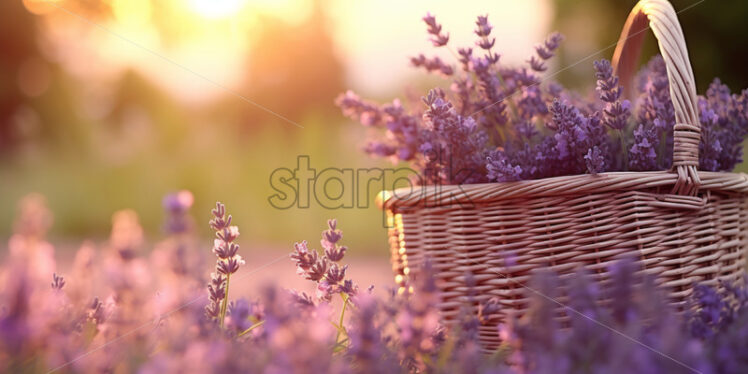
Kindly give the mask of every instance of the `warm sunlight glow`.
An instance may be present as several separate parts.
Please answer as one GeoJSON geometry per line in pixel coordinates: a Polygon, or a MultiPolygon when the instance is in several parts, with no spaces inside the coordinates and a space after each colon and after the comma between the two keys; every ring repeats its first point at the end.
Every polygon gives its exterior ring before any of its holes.
{"type": "Polygon", "coordinates": [[[200,15],[207,18],[223,18],[228,17],[240,10],[245,4],[247,0],[191,0],[190,2],[193,10],[200,15]]]}
{"type": "Polygon", "coordinates": [[[121,24],[127,26],[135,26],[150,25],[151,11],[151,2],[147,0],[113,0],[111,3],[112,10],[117,21],[121,24]]]}
{"type": "Polygon", "coordinates": [[[56,4],[60,2],[60,0],[23,0],[24,6],[31,12],[39,15],[47,13],[57,9],[56,4]]]}

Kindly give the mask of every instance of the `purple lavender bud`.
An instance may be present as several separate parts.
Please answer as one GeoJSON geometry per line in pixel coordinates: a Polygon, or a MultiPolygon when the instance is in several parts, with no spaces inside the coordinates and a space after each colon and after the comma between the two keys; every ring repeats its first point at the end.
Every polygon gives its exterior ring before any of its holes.
{"type": "Polygon", "coordinates": [[[470,65],[473,58],[472,55],[472,48],[459,48],[458,50],[459,60],[462,65],[463,69],[463,70],[468,71],[470,70],[470,65]]]}
{"type": "Polygon", "coordinates": [[[298,292],[294,290],[290,290],[294,302],[303,309],[308,309],[313,308],[317,306],[311,296],[304,292],[298,292]]]}
{"type": "Polygon", "coordinates": [[[587,154],[584,157],[587,168],[588,173],[595,174],[605,171],[605,158],[600,150],[598,146],[594,146],[593,148],[589,149],[587,154]]]}
{"type": "Polygon", "coordinates": [[[545,62],[535,56],[531,56],[528,62],[530,65],[531,69],[537,72],[545,72],[547,69],[547,65],[546,67],[545,62]]]}
{"type": "Polygon", "coordinates": [[[105,308],[102,302],[97,298],[99,297],[95,297],[89,305],[86,316],[87,319],[97,325],[103,324],[106,320],[106,315],[105,308]]]}
{"type": "Polygon", "coordinates": [[[492,318],[496,316],[501,310],[499,299],[494,296],[485,302],[479,304],[478,314],[478,318],[481,324],[488,324],[492,318]]]}
{"type": "Polygon", "coordinates": [[[336,220],[331,220],[329,224],[329,229],[322,233],[322,243],[323,247],[327,248],[334,247],[338,241],[342,240],[342,234],[340,230],[335,230],[336,224],[336,220]]]}
{"type": "Polygon", "coordinates": [[[164,197],[162,201],[162,204],[167,215],[165,226],[165,231],[170,234],[179,234],[187,231],[192,227],[192,223],[188,213],[194,201],[194,198],[191,192],[186,190],[183,190],[178,192],[169,194],[164,197]]]}
{"type": "Polygon", "coordinates": [[[234,302],[231,302],[228,308],[227,317],[228,315],[228,321],[227,326],[239,332],[243,331],[248,328],[252,325],[249,319],[250,313],[250,308],[249,303],[244,299],[242,298],[234,302]]]}
{"type": "Polygon", "coordinates": [[[603,59],[593,62],[596,73],[595,73],[597,81],[597,91],[601,100],[608,103],[613,103],[619,100],[622,93],[622,88],[618,85],[619,80],[617,76],[613,75],[613,69],[609,60],[603,59]]]}
{"type": "Polygon", "coordinates": [[[495,44],[495,38],[486,38],[478,41],[477,44],[480,48],[487,50],[490,50],[495,44]]]}
{"type": "MultiPolygon", "coordinates": [[[[357,295],[358,291],[358,286],[354,284],[352,280],[348,279],[349,280],[344,280],[342,284],[338,285],[338,287],[337,292],[342,293],[344,293],[352,297],[353,296],[357,295]]],[[[373,287],[372,285],[369,289],[370,292],[373,287]]]]}
{"type": "Polygon", "coordinates": [[[597,81],[597,91],[601,100],[607,103],[603,111],[605,115],[604,123],[615,130],[620,130],[624,129],[631,114],[630,111],[631,105],[629,100],[619,101],[622,93],[622,87],[620,86],[618,77],[613,75],[613,68],[608,60],[604,60],[594,61],[597,81]]]}
{"type": "Polygon", "coordinates": [[[563,40],[563,36],[558,31],[550,34],[544,42],[545,43],[540,44],[535,47],[536,55],[530,57],[528,61],[532,70],[538,72],[543,72],[547,70],[545,62],[555,55],[555,51],[563,40]]]}
{"type": "Polygon", "coordinates": [[[227,243],[232,242],[239,236],[239,231],[237,226],[227,226],[222,229],[217,231],[216,236],[223,241],[227,243]]]}
{"type": "Polygon", "coordinates": [[[220,259],[226,260],[233,257],[237,255],[239,247],[236,243],[227,243],[216,239],[215,244],[213,251],[220,259]]]}
{"type": "Polygon", "coordinates": [[[214,217],[210,222],[210,225],[214,230],[219,231],[226,227],[230,225],[231,221],[231,217],[229,214],[228,219],[225,215],[225,205],[217,201],[216,206],[211,212],[214,217]]]}
{"type": "Polygon", "coordinates": [[[498,150],[490,153],[486,160],[486,168],[488,172],[487,175],[490,181],[505,182],[521,180],[522,168],[518,165],[512,165],[507,158],[505,152],[500,150],[498,150]]]}
{"type": "Polygon", "coordinates": [[[578,147],[586,142],[587,136],[582,128],[585,126],[585,119],[576,107],[558,100],[554,100],[549,110],[552,115],[550,126],[553,130],[556,130],[555,138],[557,142],[556,147],[561,158],[567,158],[577,153],[578,147]]]}
{"type": "Polygon", "coordinates": [[[436,22],[435,17],[429,13],[421,19],[426,23],[427,27],[427,32],[431,35],[431,39],[430,39],[434,46],[439,47],[443,46],[447,44],[449,40],[449,34],[442,33],[442,26],[436,22]]]}
{"type": "Polygon", "coordinates": [[[291,258],[296,264],[298,268],[304,272],[312,267],[316,263],[318,259],[318,255],[316,251],[308,249],[306,240],[299,243],[294,244],[295,251],[291,254],[291,258]]]}
{"type": "Polygon", "coordinates": [[[384,143],[378,142],[370,142],[365,146],[364,150],[367,154],[371,155],[375,155],[381,157],[389,157],[394,155],[397,151],[396,147],[384,143]]]}
{"type": "Polygon", "coordinates": [[[184,212],[188,211],[194,202],[194,198],[189,191],[184,190],[178,192],[169,194],[164,197],[162,201],[162,204],[165,210],[172,212],[184,212]]]}
{"type": "Polygon", "coordinates": [[[629,151],[629,169],[636,171],[645,171],[656,170],[657,158],[656,148],[659,143],[659,138],[655,129],[641,124],[634,132],[634,142],[629,151]]]}
{"type": "Polygon", "coordinates": [[[211,274],[211,280],[208,286],[208,290],[210,302],[205,309],[205,313],[208,318],[217,322],[223,327],[225,315],[227,311],[228,299],[228,282],[230,275],[236,273],[241,265],[246,263],[238,253],[239,246],[232,242],[239,237],[238,227],[231,225],[232,217],[226,214],[226,208],[222,203],[216,202],[216,208],[212,210],[213,217],[210,221],[210,225],[216,232],[217,239],[214,240],[213,252],[218,256],[215,267],[215,272],[211,274]]]}
{"type": "Polygon", "coordinates": [[[61,276],[59,276],[55,273],[53,273],[53,281],[51,284],[52,289],[57,291],[61,291],[65,284],[65,279],[61,276]]]}
{"type": "Polygon", "coordinates": [[[345,279],[345,273],[347,269],[347,265],[341,267],[336,263],[332,263],[328,269],[325,275],[325,279],[331,284],[337,284],[341,282],[345,279]]]}
{"type": "Polygon", "coordinates": [[[326,302],[330,302],[333,294],[334,294],[335,290],[334,284],[326,280],[322,280],[317,283],[316,292],[316,296],[319,301],[326,302]]]}
{"type": "Polygon", "coordinates": [[[305,276],[306,279],[317,282],[321,280],[325,275],[327,271],[328,267],[328,260],[324,257],[319,257],[315,263],[306,271],[305,276]]]}
{"type": "Polygon", "coordinates": [[[220,313],[220,304],[212,301],[205,307],[205,313],[206,317],[213,319],[215,319],[219,317],[220,313]]]}
{"type": "Polygon", "coordinates": [[[217,287],[209,284],[208,288],[209,294],[209,298],[210,300],[219,301],[223,300],[225,297],[225,289],[223,285],[217,287]]]}
{"type": "Polygon", "coordinates": [[[415,67],[420,67],[425,69],[428,73],[436,72],[448,77],[454,73],[452,66],[448,65],[444,62],[438,57],[434,57],[430,59],[426,57],[422,54],[421,54],[416,57],[412,57],[410,60],[412,65],[415,67]]]}
{"type": "Polygon", "coordinates": [[[381,124],[383,115],[379,108],[375,105],[367,101],[363,100],[349,89],[343,94],[339,95],[335,100],[335,104],[340,107],[344,115],[348,117],[361,122],[365,126],[373,126],[381,124]]]}
{"type": "Polygon", "coordinates": [[[344,256],[347,249],[347,247],[345,246],[332,246],[334,247],[329,247],[325,249],[325,255],[330,261],[334,262],[338,262],[342,260],[344,256]]]}
{"type": "Polygon", "coordinates": [[[485,37],[489,36],[492,30],[492,26],[488,20],[488,15],[484,15],[482,16],[478,16],[476,21],[476,25],[475,34],[481,37],[485,37]]]}
{"type": "Polygon", "coordinates": [[[699,283],[694,290],[694,294],[699,306],[699,310],[690,321],[692,333],[695,336],[703,339],[711,337],[715,332],[715,328],[719,326],[721,320],[725,317],[727,305],[714,288],[699,283]]]}
{"type": "Polygon", "coordinates": [[[371,373],[392,373],[397,372],[402,369],[396,365],[397,360],[386,356],[389,350],[385,344],[382,329],[376,322],[380,316],[381,312],[378,300],[374,297],[370,295],[362,295],[357,297],[354,303],[358,308],[358,312],[352,315],[351,320],[351,326],[349,333],[351,344],[348,352],[357,366],[371,373]]]}
{"type": "Polygon", "coordinates": [[[233,274],[237,272],[240,266],[245,264],[245,261],[241,257],[237,255],[226,260],[217,262],[217,269],[220,273],[228,275],[233,274]]]}

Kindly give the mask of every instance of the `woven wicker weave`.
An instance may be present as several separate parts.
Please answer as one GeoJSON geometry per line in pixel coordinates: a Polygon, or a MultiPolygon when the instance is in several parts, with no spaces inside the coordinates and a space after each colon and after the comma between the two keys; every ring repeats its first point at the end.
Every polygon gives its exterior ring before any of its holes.
{"type": "MultiPolygon", "coordinates": [[[[613,62],[624,84],[630,81],[644,32],[649,29],[654,32],[667,67],[671,96],[675,109],[674,170],[657,172],[619,172],[559,177],[517,182],[453,186],[428,186],[384,192],[377,203],[388,212],[392,262],[397,282],[404,286],[425,258],[429,258],[435,268],[442,299],[439,307],[446,322],[454,321],[467,299],[466,272],[472,273],[476,283],[476,303],[497,296],[503,308],[495,323],[501,322],[509,311],[521,314],[526,307],[528,294],[524,287],[534,269],[549,268],[563,276],[584,267],[597,279],[606,279],[605,271],[616,259],[626,255],[636,255],[644,266],[643,271],[657,276],[658,282],[669,290],[671,303],[681,308],[697,282],[716,284],[718,279],[733,280],[741,276],[746,266],[748,222],[748,174],[698,172],[698,146],[700,138],[700,125],[696,109],[696,90],[683,35],[673,7],[666,0],[642,0],[631,12],[618,43],[613,62]],[[511,252],[514,264],[506,268],[504,259],[511,252]]],[[[480,338],[485,347],[495,347],[500,342],[495,324],[481,327],[480,338]]]]}

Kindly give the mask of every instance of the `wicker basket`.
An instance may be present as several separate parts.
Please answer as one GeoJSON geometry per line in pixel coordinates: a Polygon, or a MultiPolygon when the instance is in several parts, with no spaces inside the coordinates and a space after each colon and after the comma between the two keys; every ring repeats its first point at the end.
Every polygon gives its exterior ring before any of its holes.
{"type": "MultiPolygon", "coordinates": [[[[439,307],[446,322],[454,321],[467,299],[466,272],[472,273],[476,283],[477,303],[497,296],[503,307],[497,323],[509,312],[522,314],[527,305],[528,293],[523,288],[534,269],[549,268],[563,276],[584,267],[596,278],[604,280],[606,270],[614,260],[626,255],[638,257],[647,273],[656,275],[659,283],[667,287],[672,303],[680,307],[689,296],[695,283],[716,284],[718,279],[733,280],[741,276],[745,269],[748,240],[748,174],[697,172],[700,124],[697,112],[695,84],[682,32],[673,7],[666,0],[641,0],[631,12],[619,40],[613,62],[624,85],[630,81],[644,32],[649,28],[654,32],[666,65],[675,115],[673,171],[652,172],[614,172],[595,175],[579,175],[515,182],[454,186],[428,186],[383,192],[377,202],[387,211],[392,262],[397,282],[404,286],[425,258],[429,258],[435,268],[442,299],[439,307]],[[513,266],[505,267],[504,256],[513,253],[513,266]]],[[[495,347],[500,341],[494,325],[481,327],[480,338],[485,347],[495,347]]]]}

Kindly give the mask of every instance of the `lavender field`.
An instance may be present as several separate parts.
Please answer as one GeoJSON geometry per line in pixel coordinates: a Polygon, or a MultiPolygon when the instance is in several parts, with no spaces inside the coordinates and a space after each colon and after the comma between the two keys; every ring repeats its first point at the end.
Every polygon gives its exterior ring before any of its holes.
{"type": "Polygon", "coordinates": [[[720,2],[676,0],[600,1],[353,2],[338,0],[11,0],[0,3],[0,373],[748,373],[748,164],[744,162],[748,120],[748,70],[744,69],[748,5],[738,0],[720,2]],[[643,37],[641,56],[629,72],[615,45],[643,37]],[[632,7],[650,17],[635,34],[618,37],[632,7]],[[622,200],[633,212],[633,225],[625,213],[588,198],[593,195],[622,200]],[[440,191],[462,191],[478,205],[441,199],[440,191]],[[681,56],[680,29],[658,30],[661,20],[677,21],[689,50],[681,56]],[[613,188],[574,194],[581,185],[601,185],[608,179],[621,181],[613,188]],[[592,227],[569,223],[585,214],[596,215],[592,227]],[[567,216],[560,213],[571,200],[580,207],[567,216]],[[526,218],[540,210],[546,227],[526,218]],[[625,177],[646,181],[639,191],[625,177]],[[495,202],[479,200],[495,193],[495,202]]]}

